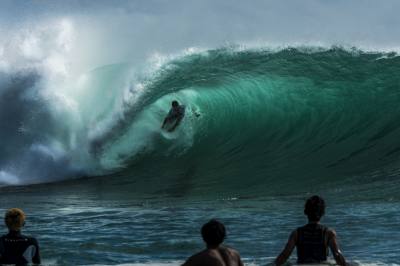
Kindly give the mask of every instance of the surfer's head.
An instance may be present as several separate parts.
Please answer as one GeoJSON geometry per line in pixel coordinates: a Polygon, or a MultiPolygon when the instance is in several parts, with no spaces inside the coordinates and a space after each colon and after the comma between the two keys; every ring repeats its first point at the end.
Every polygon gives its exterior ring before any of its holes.
{"type": "Polygon", "coordinates": [[[172,107],[178,107],[179,105],[178,101],[174,100],[173,102],[172,100],[172,107]]]}
{"type": "Polygon", "coordinates": [[[8,209],[5,215],[5,223],[9,230],[15,231],[19,231],[24,226],[25,222],[25,216],[24,212],[20,209],[16,208],[8,209]]]}
{"type": "Polygon", "coordinates": [[[217,220],[213,219],[208,222],[202,226],[201,233],[204,241],[206,242],[207,246],[217,246],[223,242],[226,236],[226,231],[224,225],[220,222],[217,220]]]}
{"type": "Polygon", "coordinates": [[[325,213],[325,201],[319,196],[315,195],[311,197],[306,201],[304,212],[307,216],[309,220],[309,221],[316,222],[320,221],[320,220],[325,213]]]}

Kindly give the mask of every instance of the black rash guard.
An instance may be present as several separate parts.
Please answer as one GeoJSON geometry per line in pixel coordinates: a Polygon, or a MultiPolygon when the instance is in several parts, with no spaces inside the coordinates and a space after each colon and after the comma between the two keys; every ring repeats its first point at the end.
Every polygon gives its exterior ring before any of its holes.
{"type": "Polygon", "coordinates": [[[299,263],[318,263],[326,261],[328,255],[327,234],[328,228],[322,225],[311,223],[297,229],[297,242],[296,244],[298,260],[296,261],[299,263]]]}
{"type": "Polygon", "coordinates": [[[0,265],[5,264],[10,264],[20,266],[26,265],[29,263],[40,264],[41,262],[38,243],[36,239],[32,237],[28,237],[23,235],[18,231],[10,231],[7,235],[3,235],[0,239],[0,265]]]}

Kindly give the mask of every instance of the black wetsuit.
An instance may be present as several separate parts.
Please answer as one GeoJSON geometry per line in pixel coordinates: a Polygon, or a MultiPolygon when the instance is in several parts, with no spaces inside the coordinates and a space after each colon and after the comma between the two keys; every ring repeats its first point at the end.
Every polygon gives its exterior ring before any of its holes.
{"type": "Polygon", "coordinates": [[[38,243],[36,239],[32,237],[28,237],[23,235],[18,231],[10,231],[7,235],[3,235],[0,239],[0,265],[7,264],[18,265],[16,266],[28,265],[28,263],[39,264],[41,263],[38,243]]]}
{"type": "Polygon", "coordinates": [[[297,262],[300,263],[319,263],[323,262],[327,260],[328,252],[328,247],[327,232],[328,228],[322,225],[311,223],[297,229],[297,241],[296,246],[298,259],[297,262]]]}
{"type": "Polygon", "coordinates": [[[167,120],[170,121],[172,121],[176,119],[183,118],[185,114],[185,106],[183,105],[179,105],[179,106],[175,108],[171,108],[167,116],[167,120]]]}

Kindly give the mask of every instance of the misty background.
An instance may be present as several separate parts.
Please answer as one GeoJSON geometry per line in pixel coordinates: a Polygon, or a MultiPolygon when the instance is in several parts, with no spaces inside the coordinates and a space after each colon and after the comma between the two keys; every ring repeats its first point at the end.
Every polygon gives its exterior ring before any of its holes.
{"type": "MultiPolygon", "coordinates": [[[[398,14],[400,2],[393,0],[378,1],[362,0],[349,1],[345,0],[334,1],[320,0],[296,1],[283,0],[269,1],[205,1],[179,0],[171,1],[161,0],[139,1],[135,0],[129,1],[51,1],[47,0],[27,1],[1,0],[0,5],[0,58],[18,54],[15,50],[29,34],[41,35],[50,28],[63,23],[69,27],[68,46],[68,61],[76,67],[91,68],[101,65],[124,61],[142,60],[156,54],[173,54],[192,47],[203,49],[210,49],[233,45],[250,47],[319,46],[338,45],[348,47],[355,47],[367,50],[397,50],[400,38],[400,18],[398,14]]],[[[39,49],[45,49],[43,44],[38,44],[39,49]]]]}

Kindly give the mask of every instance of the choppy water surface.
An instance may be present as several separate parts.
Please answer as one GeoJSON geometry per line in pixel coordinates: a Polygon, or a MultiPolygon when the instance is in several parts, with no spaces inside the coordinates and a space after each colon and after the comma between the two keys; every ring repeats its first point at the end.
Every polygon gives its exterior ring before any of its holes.
{"type": "MultiPolygon", "coordinates": [[[[3,209],[14,206],[22,207],[29,214],[25,232],[39,237],[45,264],[64,265],[124,264],[143,265],[177,265],[193,253],[203,248],[199,230],[201,225],[211,218],[218,218],[226,224],[228,231],[227,244],[239,249],[244,260],[250,265],[264,265],[271,262],[280,251],[292,230],[306,221],[302,211],[304,200],[308,195],[256,198],[237,198],[233,195],[229,198],[188,199],[173,197],[159,196],[137,198],[127,195],[123,196],[111,193],[100,186],[86,186],[74,184],[19,189],[3,192],[0,197],[3,209]]],[[[365,201],[349,197],[337,198],[326,192],[328,207],[324,223],[336,229],[342,248],[347,259],[360,264],[397,264],[399,259],[400,225],[399,204],[398,200],[379,200],[365,201]]],[[[297,257],[293,254],[292,261],[297,257]]]]}

